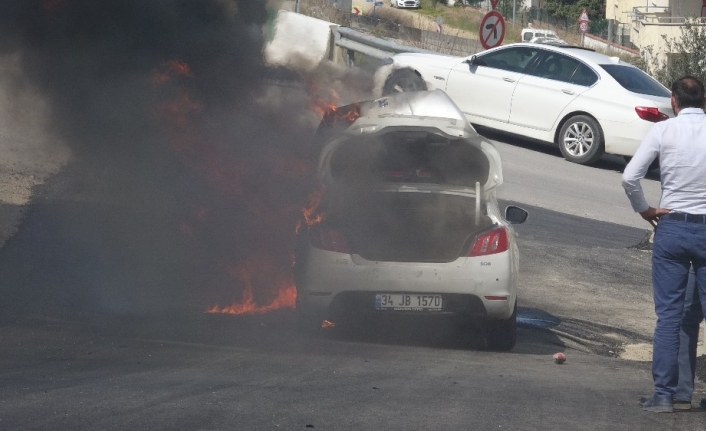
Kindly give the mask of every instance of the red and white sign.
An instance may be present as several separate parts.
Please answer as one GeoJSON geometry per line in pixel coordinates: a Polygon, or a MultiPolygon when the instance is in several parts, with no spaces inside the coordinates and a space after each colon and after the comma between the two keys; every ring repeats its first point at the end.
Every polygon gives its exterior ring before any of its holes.
{"type": "Polygon", "coordinates": [[[490,0],[490,2],[492,10],[496,10],[496,8],[499,2],[499,0],[490,0]]]}
{"type": "Polygon", "coordinates": [[[588,31],[588,26],[589,20],[586,9],[584,8],[583,8],[578,20],[579,22],[579,32],[584,33],[588,31]]]}
{"type": "Polygon", "coordinates": [[[483,18],[480,24],[479,37],[482,46],[486,49],[492,48],[498,46],[502,43],[505,33],[506,27],[504,19],[500,13],[494,10],[487,13],[483,18]]]}

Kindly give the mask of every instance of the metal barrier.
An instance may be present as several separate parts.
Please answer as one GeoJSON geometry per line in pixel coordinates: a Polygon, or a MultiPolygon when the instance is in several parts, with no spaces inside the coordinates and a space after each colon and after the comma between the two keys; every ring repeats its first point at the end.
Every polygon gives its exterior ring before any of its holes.
{"type": "Polygon", "coordinates": [[[334,39],[334,44],[339,47],[347,50],[361,53],[382,60],[389,58],[398,53],[412,52],[417,53],[436,53],[436,52],[414,47],[402,45],[345,27],[332,26],[332,32],[334,39]]]}

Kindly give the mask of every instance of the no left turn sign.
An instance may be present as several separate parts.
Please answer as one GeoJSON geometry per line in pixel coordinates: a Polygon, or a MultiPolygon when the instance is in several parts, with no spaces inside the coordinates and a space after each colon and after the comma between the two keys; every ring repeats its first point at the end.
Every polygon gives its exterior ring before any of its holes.
{"type": "Polygon", "coordinates": [[[480,25],[479,38],[482,45],[485,49],[492,48],[498,46],[502,43],[505,33],[505,22],[501,14],[494,10],[487,13],[483,18],[480,25]]]}

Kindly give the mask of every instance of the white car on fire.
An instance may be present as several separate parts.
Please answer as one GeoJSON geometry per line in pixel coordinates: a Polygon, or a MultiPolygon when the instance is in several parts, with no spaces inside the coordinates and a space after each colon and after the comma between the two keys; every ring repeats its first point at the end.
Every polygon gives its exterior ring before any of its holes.
{"type": "Polygon", "coordinates": [[[522,223],[527,217],[526,210],[511,206],[501,213],[494,192],[503,180],[500,156],[491,142],[477,133],[446,94],[438,90],[431,92],[407,92],[338,109],[324,119],[320,132],[329,135],[322,148],[318,170],[319,178],[325,189],[317,211],[322,217],[299,234],[294,272],[297,289],[297,311],[304,320],[319,326],[324,318],[337,322],[394,315],[452,316],[462,322],[481,320],[487,324],[487,347],[497,350],[511,350],[515,344],[518,274],[518,251],[511,223],[522,223]]]}
{"type": "Polygon", "coordinates": [[[455,57],[432,54],[408,53],[394,55],[391,65],[379,69],[376,79],[383,95],[399,92],[441,89],[448,93],[471,123],[550,143],[556,143],[567,160],[582,164],[593,164],[605,153],[629,157],[633,155],[642,139],[653,123],[673,116],[670,103],[670,91],[645,72],[615,57],[611,57],[580,47],[530,43],[518,43],[498,47],[467,57],[455,57]]]}

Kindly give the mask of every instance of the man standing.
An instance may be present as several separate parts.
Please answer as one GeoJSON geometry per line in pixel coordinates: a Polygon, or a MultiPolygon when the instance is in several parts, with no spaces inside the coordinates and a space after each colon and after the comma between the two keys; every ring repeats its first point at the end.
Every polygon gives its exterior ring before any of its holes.
{"type": "Polygon", "coordinates": [[[655,308],[657,322],[654,334],[652,368],[654,383],[654,394],[643,403],[643,409],[652,412],[671,412],[679,378],[678,354],[680,345],[679,332],[683,314],[690,266],[693,266],[697,286],[701,298],[706,298],[706,115],[703,110],[705,103],[703,83],[691,75],[676,80],[672,86],[671,104],[676,117],[653,125],[623,173],[623,186],[634,210],[656,228],[653,247],[652,272],[655,308]],[[640,182],[647,172],[649,165],[659,156],[662,194],[659,208],[651,207],[646,200],[640,182]]]}

